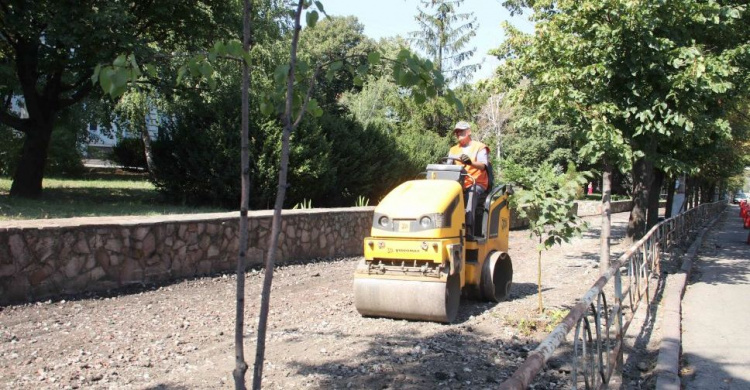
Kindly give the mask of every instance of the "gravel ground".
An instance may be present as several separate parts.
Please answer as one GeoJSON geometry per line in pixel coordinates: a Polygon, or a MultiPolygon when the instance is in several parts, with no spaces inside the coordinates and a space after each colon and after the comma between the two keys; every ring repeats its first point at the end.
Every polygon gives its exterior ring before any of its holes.
{"type": "MultiPolygon", "coordinates": [[[[440,388],[471,389],[494,388],[508,376],[547,333],[543,322],[538,322],[535,243],[525,231],[513,231],[509,242],[515,272],[511,300],[496,305],[462,299],[458,320],[453,325],[361,317],[353,306],[352,273],[359,258],[319,259],[277,267],[274,277],[263,384],[270,389],[325,388],[425,389],[440,388]]],[[[234,355],[235,277],[228,274],[124,291],[108,297],[89,296],[0,308],[0,388],[15,389],[75,388],[114,389],[196,389],[233,388],[234,355]]],[[[587,218],[592,228],[580,238],[543,253],[544,306],[551,316],[576,302],[598,277],[599,217],[587,218]]],[[[247,275],[245,355],[249,365],[247,384],[251,383],[262,272],[256,269],[247,275]]],[[[553,363],[537,380],[535,389],[569,388],[565,365],[553,363]]],[[[613,253],[621,253],[628,213],[613,215],[613,253]]]]}

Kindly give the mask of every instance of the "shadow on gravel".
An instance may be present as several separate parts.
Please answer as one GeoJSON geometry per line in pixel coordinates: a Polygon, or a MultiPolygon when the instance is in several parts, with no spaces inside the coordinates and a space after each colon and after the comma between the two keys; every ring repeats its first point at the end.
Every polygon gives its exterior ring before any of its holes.
{"type": "Polygon", "coordinates": [[[189,387],[180,385],[170,384],[159,384],[154,386],[146,387],[143,389],[150,390],[185,390],[189,389],[189,387]]]}
{"type": "MultiPolygon", "coordinates": [[[[509,340],[503,336],[490,336],[466,324],[471,317],[483,314],[495,306],[505,303],[489,303],[462,299],[456,324],[446,325],[445,332],[425,337],[418,332],[411,334],[392,333],[386,328],[366,341],[366,349],[355,358],[333,360],[322,364],[294,361],[288,363],[296,375],[312,378],[316,388],[391,389],[427,389],[444,388],[459,389],[494,388],[507,379],[536,347],[538,342],[535,337],[514,336],[509,340]]],[[[569,363],[560,359],[554,360],[535,378],[534,386],[538,389],[568,388],[570,377],[569,363]]],[[[532,283],[513,284],[512,299],[536,293],[537,285],[532,283]]],[[[559,350],[562,355],[569,354],[570,347],[564,344],[559,350]]],[[[324,334],[337,338],[347,336],[334,332],[324,334]]]]}
{"type": "MultiPolygon", "coordinates": [[[[534,283],[514,283],[511,290],[510,299],[515,299],[524,298],[528,296],[536,295],[538,292],[538,285],[534,283]]],[[[552,290],[552,288],[548,287],[543,287],[542,289],[543,293],[545,291],[552,290]]]]}
{"type": "MultiPolygon", "coordinates": [[[[488,339],[485,335],[472,333],[471,328],[446,327],[445,333],[424,338],[417,334],[411,335],[380,333],[368,341],[367,349],[354,360],[340,360],[318,365],[295,362],[289,362],[299,376],[315,376],[317,388],[393,389],[476,388],[493,388],[510,376],[536,344],[515,338],[512,342],[504,342],[499,339],[488,339]]],[[[537,388],[555,388],[550,382],[558,383],[562,380],[556,371],[548,371],[537,378],[537,388]]]]}

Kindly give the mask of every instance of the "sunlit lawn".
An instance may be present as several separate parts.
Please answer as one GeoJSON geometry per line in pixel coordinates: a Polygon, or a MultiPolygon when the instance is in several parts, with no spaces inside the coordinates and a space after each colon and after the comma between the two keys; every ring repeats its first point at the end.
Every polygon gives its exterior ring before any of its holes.
{"type": "Polygon", "coordinates": [[[40,199],[34,200],[13,198],[9,196],[11,181],[8,177],[0,177],[0,220],[57,218],[126,215],[153,215],[218,212],[229,211],[221,208],[203,207],[199,208],[166,203],[145,176],[129,175],[96,175],[92,174],[83,179],[44,179],[43,184],[43,194],[40,199]]]}

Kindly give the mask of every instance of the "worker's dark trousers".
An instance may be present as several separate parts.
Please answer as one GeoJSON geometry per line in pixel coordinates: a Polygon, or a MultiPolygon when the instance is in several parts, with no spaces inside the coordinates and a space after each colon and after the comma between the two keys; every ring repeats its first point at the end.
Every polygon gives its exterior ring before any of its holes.
{"type": "Polygon", "coordinates": [[[465,201],[467,233],[472,236],[481,235],[481,226],[484,209],[484,205],[487,195],[486,190],[482,187],[475,184],[473,192],[471,188],[464,190],[464,197],[465,201]]]}

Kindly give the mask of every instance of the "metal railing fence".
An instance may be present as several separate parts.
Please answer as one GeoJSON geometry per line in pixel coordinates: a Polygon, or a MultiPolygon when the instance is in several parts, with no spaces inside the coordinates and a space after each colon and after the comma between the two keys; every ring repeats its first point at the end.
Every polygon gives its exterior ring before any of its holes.
{"type": "Polygon", "coordinates": [[[511,377],[501,384],[500,389],[527,389],[549,359],[571,330],[575,329],[572,348],[571,388],[577,389],[581,386],[586,389],[606,388],[615,370],[621,371],[623,366],[623,339],[639,305],[643,298],[650,302],[649,282],[659,279],[661,254],[690,239],[691,235],[712,218],[719,215],[726,205],[725,201],[701,205],[662,222],[651,228],[646,235],[628,248],[594,284],[583,296],[562,321],[539,345],[516,370],[511,377]],[[608,300],[606,288],[609,280],[613,280],[612,293],[615,298],[608,300]]]}

